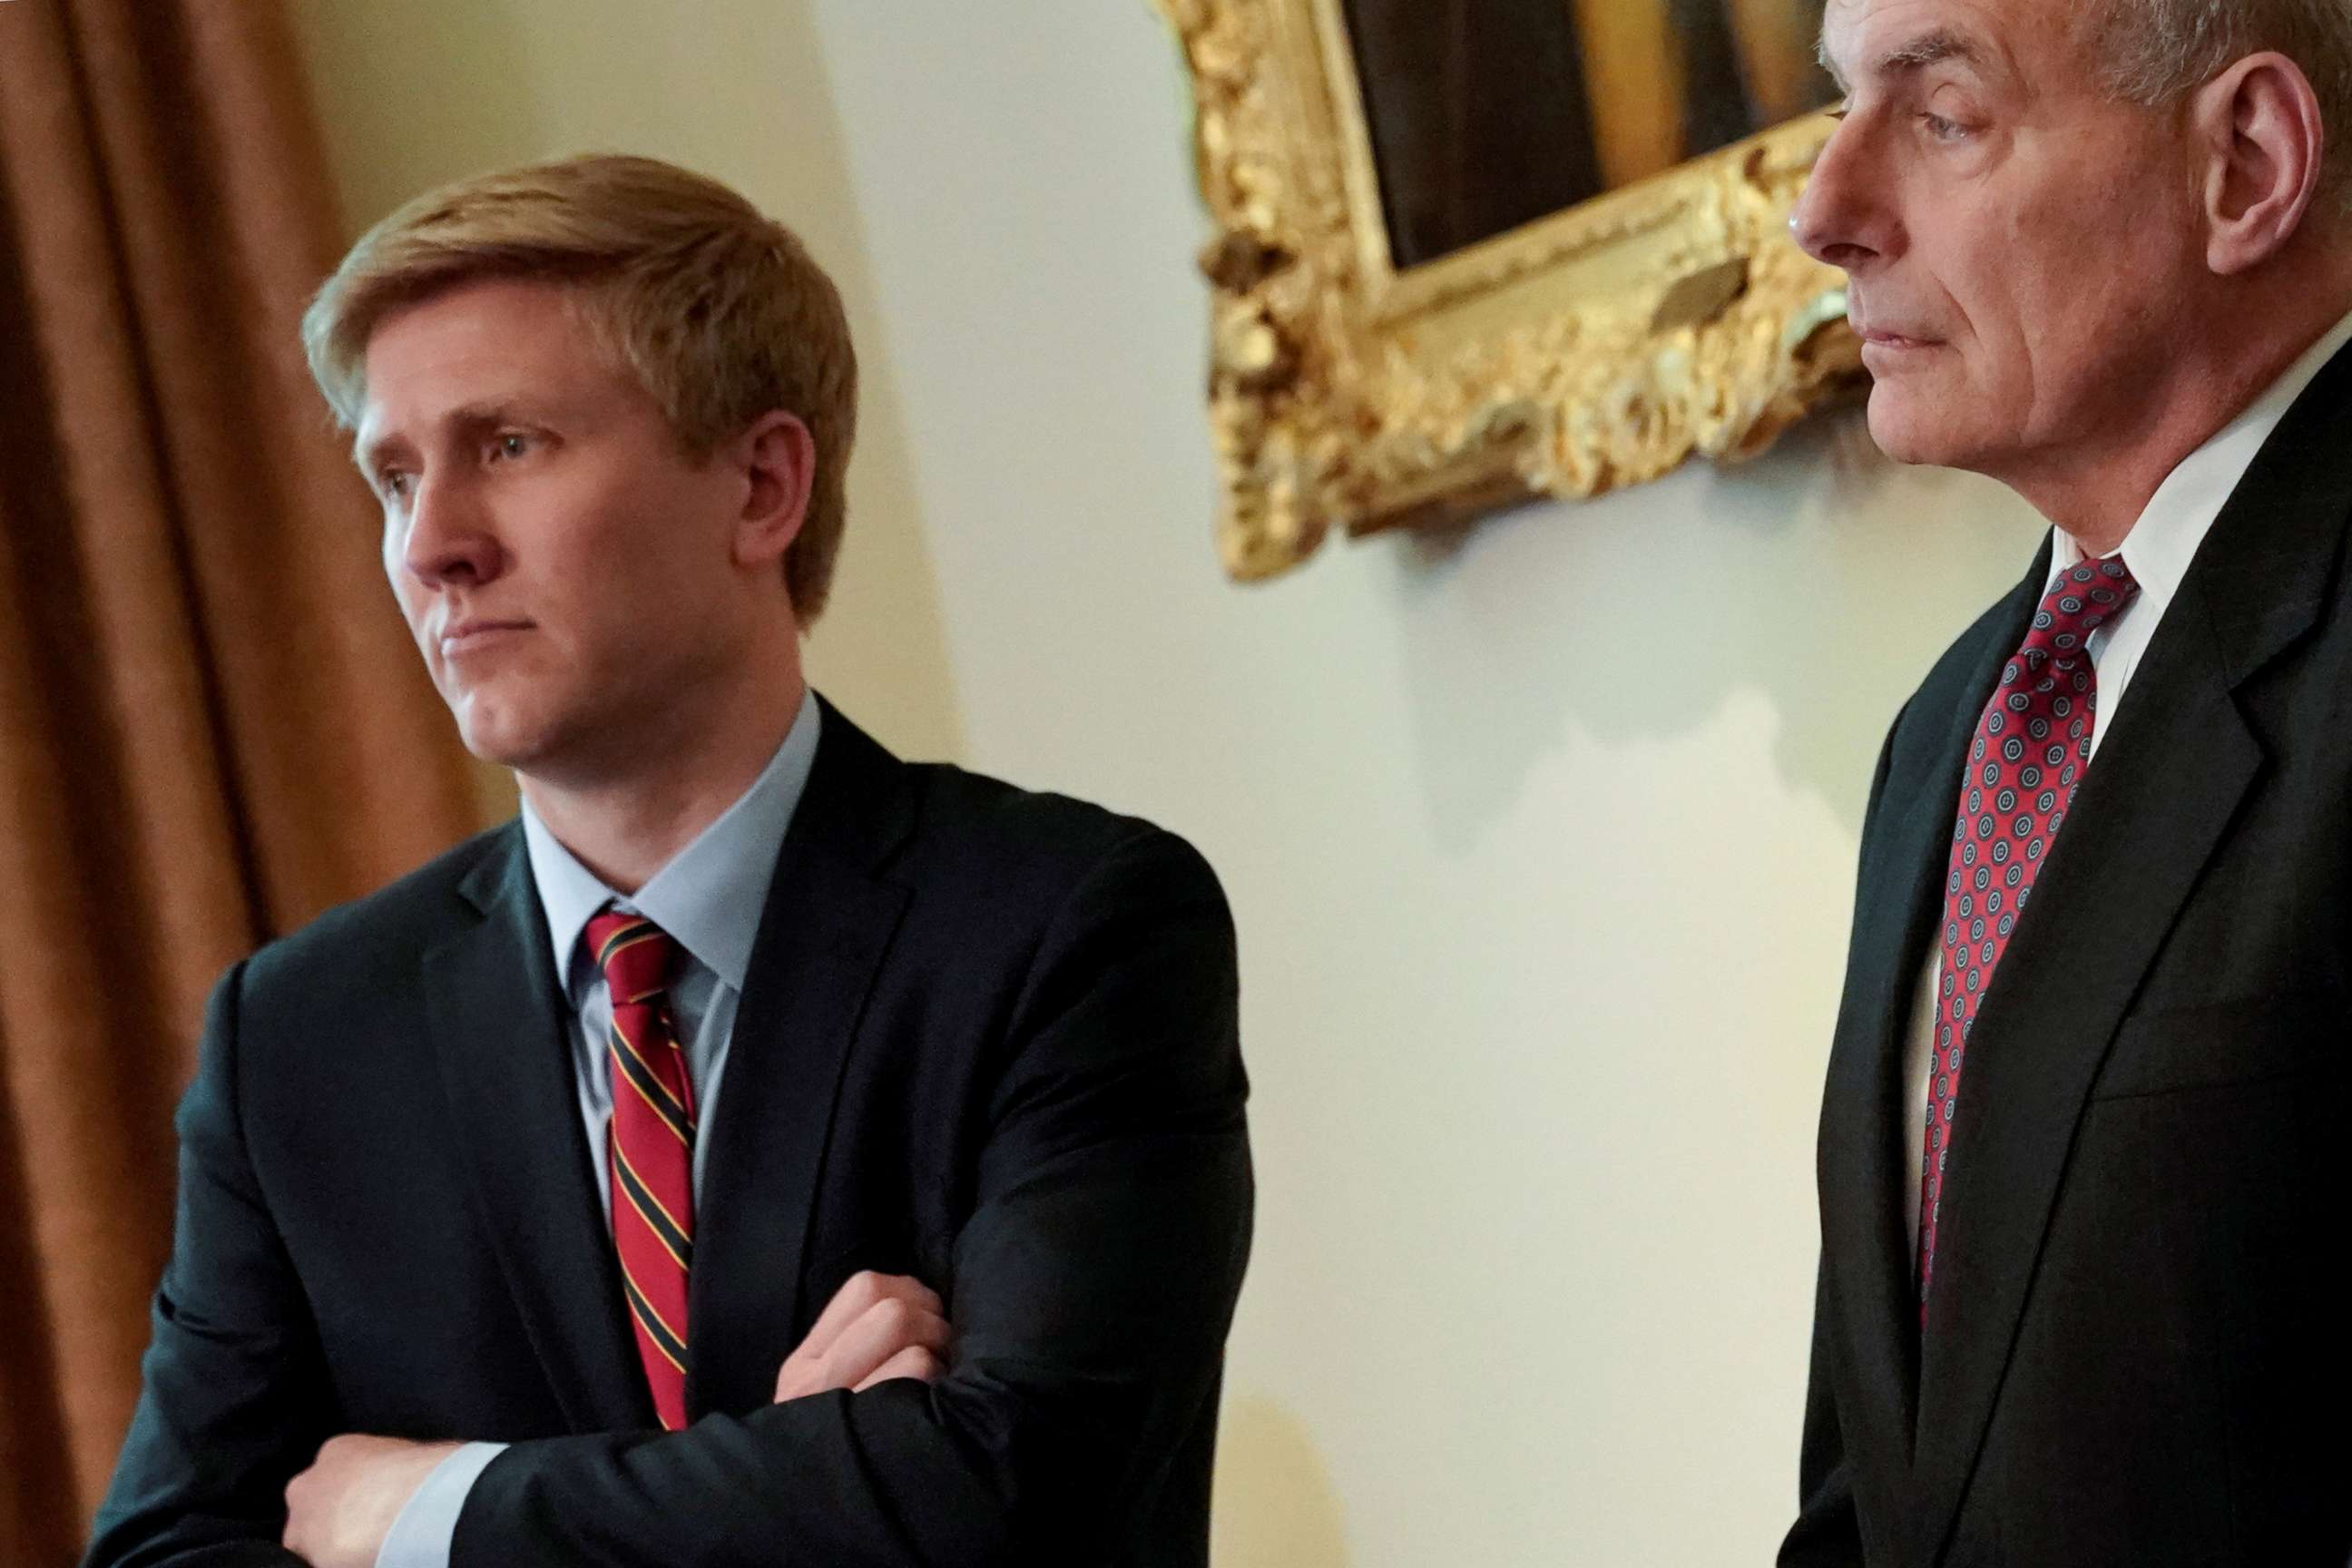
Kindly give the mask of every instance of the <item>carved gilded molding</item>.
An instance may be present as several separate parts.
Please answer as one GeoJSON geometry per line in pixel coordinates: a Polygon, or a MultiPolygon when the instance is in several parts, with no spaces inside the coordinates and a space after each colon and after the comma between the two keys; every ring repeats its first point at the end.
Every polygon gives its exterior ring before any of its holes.
{"type": "Polygon", "coordinates": [[[1273,577],[1311,556],[1328,533],[1454,521],[1530,496],[1584,497],[1662,477],[1696,453],[1727,461],[1756,455],[1806,412],[1860,378],[1859,344],[1845,325],[1842,274],[1807,258],[1787,236],[1787,215],[1832,125],[1812,115],[1423,267],[1392,268],[1364,116],[1337,0],[1154,0],[1180,38],[1194,85],[1197,178],[1216,232],[1200,256],[1213,289],[1209,408],[1222,489],[1217,541],[1227,573],[1241,581],[1273,577]]]}

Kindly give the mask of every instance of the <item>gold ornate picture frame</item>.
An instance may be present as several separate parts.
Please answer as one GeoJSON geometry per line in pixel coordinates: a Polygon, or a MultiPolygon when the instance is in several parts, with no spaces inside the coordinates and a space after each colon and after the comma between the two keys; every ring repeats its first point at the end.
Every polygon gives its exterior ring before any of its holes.
{"type": "Polygon", "coordinates": [[[1843,275],[1804,256],[1788,235],[1787,216],[1832,121],[1813,113],[1414,268],[1392,266],[1370,131],[1339,0],[1154,0],[1180,38],[1194,87],[1197,176],[1216,232],[1200,257],[1213,290],[1209,405],[1220,475],[1219,552],[1238,580],[1271,578],[1307,559],[1334,527],[1349,534],[1463,520],[1530,496],[1582,497],[1659,478],[1696,453],[1727,461],[1757,454],[1809,410],[1861,379],[1859,345],[1844,323],[1843,275]]]}

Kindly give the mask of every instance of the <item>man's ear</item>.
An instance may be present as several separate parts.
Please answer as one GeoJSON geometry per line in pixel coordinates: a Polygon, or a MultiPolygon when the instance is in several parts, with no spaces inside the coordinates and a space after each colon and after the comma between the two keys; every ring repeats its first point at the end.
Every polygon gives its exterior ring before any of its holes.
{"type": "Polygon", "coordinates": [[[814,478],[816,457],[814,438],[806,425],[793,415],[778,410],[761,416],[729,446],[730,462],[745,479],[742,506],[735,525],[733,558],[741,566],[767,565],[779,561],[800,532],[806,517],[814,478]]]}
{"type": "Polygon", "coordinates": [[[2316,94],[2300,67],[2282,54],[2265,51],[2242,58],[2197,91],[2190,102],[2190,133],[2203,156],[2202,205],[2208,229],[2208,265],[2218,275],[2236,275],[2262,264],[2284,247],[2302,225],[2318,187],[2326,135],[2316,94]]]}

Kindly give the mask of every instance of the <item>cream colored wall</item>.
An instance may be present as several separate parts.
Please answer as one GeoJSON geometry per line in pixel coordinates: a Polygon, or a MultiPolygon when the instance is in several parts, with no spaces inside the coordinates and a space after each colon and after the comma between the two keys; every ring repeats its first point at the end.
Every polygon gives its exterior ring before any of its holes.
{"type": "Polygon", "coordinates": [[[1337,547],[1292,579],[1246,591],[1218,579],[1206,533],[1213,479],[1198,400],[1203,322],[1181,78],[1143,0],[709,0],[650,9],[609,0],[309,0],[334,149],[355,213],[370,216],[419,183],[499,159],[592,142],[653,150],[710,168],[803,225],[846,281],[871,370],[851,582],[818,644],[821,678],[898,743],[1150,815],[1193,837],[1223,873],[1240,921],[1261,1193],[1256,1255],[1233,1342],[1215,1540],[1220,1568],[1482,1568],[1763,1563],[1790,1510],[1813,1257],[1811,1130],[1842,960],[1862,796],[1885,723],[1937,648],[2022,568],[2037,534],[2019,505],[1979,481],[1886,467],[1849,418],[1816,425],[1749,469],[1700,470],[1598,504],[1528,508],[1450,541],[1337,547]]]}

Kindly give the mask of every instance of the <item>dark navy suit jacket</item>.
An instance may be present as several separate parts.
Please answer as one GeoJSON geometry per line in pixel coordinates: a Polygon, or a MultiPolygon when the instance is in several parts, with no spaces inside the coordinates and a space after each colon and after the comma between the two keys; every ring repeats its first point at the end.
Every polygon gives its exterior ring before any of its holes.
{"type": "Polygon", "coordinates": [[[1782,1565],[1974,1568],[2008,1564],[2341,1568],[2352,1556],[2352,1263],[2344,1215],[2352,1090],[2352,596],[2344,551],[2352,510],[2352,355],[2338,353],[2291,407],[2211,527],[2105,734],[1973,1025],[1942,1200],[1932,1310],[1923,1334],[1913,1289],[1902,1163],[1920,1157],[1902,1083],[1903,1032],[1939,917],[1964,755],[1981,711],[2044,586],[2047,554],[1945,655],[1894,723],[1871,795],[1845,986],[1827,1079],[1819,1148],[1822,1257],[1798,1521],[1780,1552],[1782,1565]]]}
{"type": "Polygon", "coordinates": [[[218,986],[180,1121],[181,1186],[174,1251],[156,1298],[143,1395],[86,1559],[90,1565],[282,1563],[283,1487],[335,1433],[513,1442],[477,1481],[456,1529],[456,1567],[1076,1563],[1194,1568],[1203,1563],[1221,1352],[1248,1252],[1252,1203],[1232,926],[1213,874],[1182,841],[1140,822],[941,767],[903,764],[830,710],[809,784],[783,847],[746,980],[697,1223],[688,1431],[656,1431],[579,1126],[556,975],[519,826],[509,824],[254,955],[218,986]],[[840,1284],[862,1268],[916,1275],[942,1292],[957,1335],[947,1376],[770,1405],[777,1368],[840,1284]]]}

